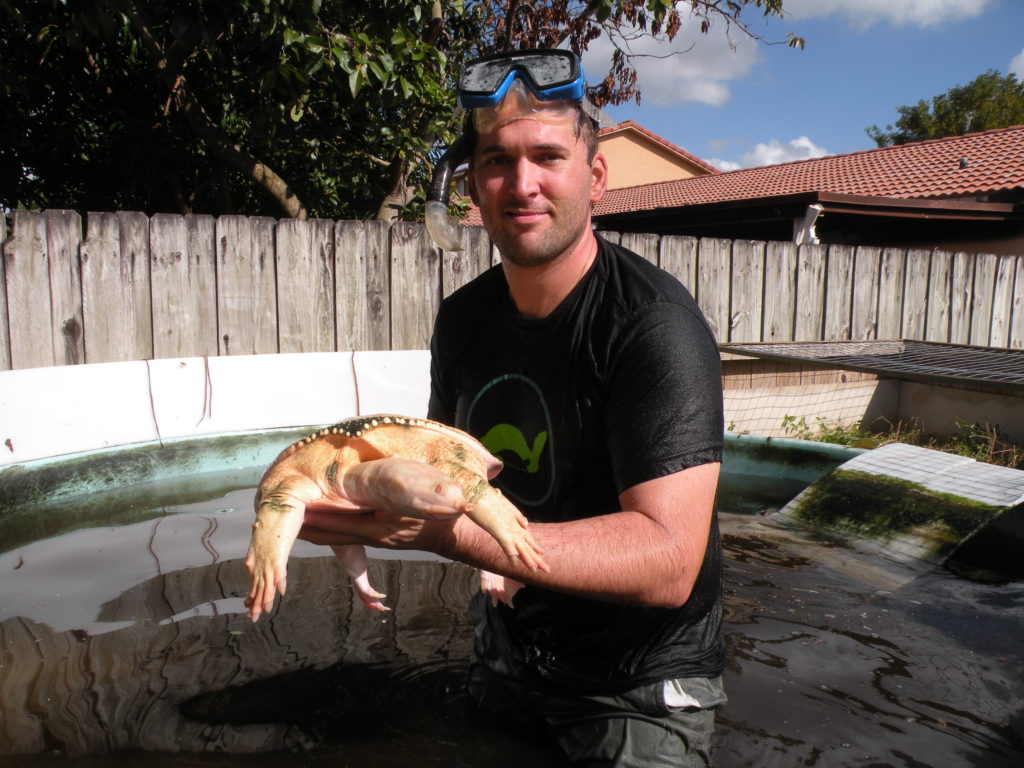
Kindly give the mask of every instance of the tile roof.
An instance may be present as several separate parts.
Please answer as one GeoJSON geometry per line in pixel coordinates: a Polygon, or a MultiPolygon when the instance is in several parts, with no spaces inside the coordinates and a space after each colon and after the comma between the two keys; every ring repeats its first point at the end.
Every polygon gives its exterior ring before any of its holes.
{"type": "Polygon", "coordinates": [[[608,191],[594,209],[597,216],[633,211],[771,197],[811,192],[823,192],[893,198],[967,198],[997,191],[1024,188],[1024,124],[1008,128],[776,165],[753,168],[608,191]]]}

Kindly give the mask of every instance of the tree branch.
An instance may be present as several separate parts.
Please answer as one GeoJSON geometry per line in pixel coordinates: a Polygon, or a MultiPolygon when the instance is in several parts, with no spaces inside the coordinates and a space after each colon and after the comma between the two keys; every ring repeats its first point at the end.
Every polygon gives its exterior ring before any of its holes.
{"type": "Polygon", "coordinates": [[[287,183],[270,167],[253,156],[231,139],[209,115],[196,98],[188,84],[183,72],[184,55],[178,50],[174,52],[177,65],[173,65],[163,47],[154,37],[141,13],[134,3],[130,2],[127,10],[133,26],[147,47],[157,72],[178,109],[193,132],[213,149],[228,165],[254,181],[275,199],[288,217],[303,219],[308,217],[305,207],[287,183]]]}

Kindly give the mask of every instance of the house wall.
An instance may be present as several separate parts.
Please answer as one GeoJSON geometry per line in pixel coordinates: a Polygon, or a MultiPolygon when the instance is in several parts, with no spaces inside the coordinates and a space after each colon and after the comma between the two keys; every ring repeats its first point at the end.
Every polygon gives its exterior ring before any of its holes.
{"type": "Polygon", "coordinates": [[[621,132],[599,137],[599,146],[609,165],[609,189],[614,189],[688,178],[700,175],[706,175],[707,171],[643,137],[621,132]]]}
{"type": "Polygon", "coordinates": [[[907,420],[912,417],[919,420],[929,433],[948,435],[958,432],[961,424],[993,426],[1016,443],[1024,444],[1024,396],[977,391],[960,388],[913,382],[903,382],[900,388],[898,414],[901,419],[907,420]]]}
{"type": "Polygon", "coordinates": [[[1024,445],[1024,395],[981,388],[897,380],[849,370],[813,368],[800,364],[741,357],[725,354],[722,367],[725,426],[728,431],[775,437],[801,437],[812,439],[824,428],[862,426],[873,430],[902,423],[931,435],[943,437],[959,433],[963,424],[992,428],[1013,442],[1024,445]]]}

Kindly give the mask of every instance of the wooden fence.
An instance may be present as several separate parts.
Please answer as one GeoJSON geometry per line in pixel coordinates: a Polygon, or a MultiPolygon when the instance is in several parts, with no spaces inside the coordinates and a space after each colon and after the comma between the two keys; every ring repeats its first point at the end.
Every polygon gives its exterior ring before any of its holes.
{"type": "MultiPolygon", "coordinates": [[[[436,250],[421,224],[318,220],[298,221],[266,218],[90,213],[83,219],[75,212],[51,210],[43,212],[14,211],[8,224],[1,215],[0,306],[0,369],[171,357],[345,350],[425,349],[440,299],[497,261],[485,231],[469,227],[464,233],[465,251],[453,253],[436,250]]],[[[720,341],[828,340],[902,338],[1024,349],[1024,257],[889,248],[810,245],[636,234],[607,234],[677,276],[694,293],[720,341]]]]}

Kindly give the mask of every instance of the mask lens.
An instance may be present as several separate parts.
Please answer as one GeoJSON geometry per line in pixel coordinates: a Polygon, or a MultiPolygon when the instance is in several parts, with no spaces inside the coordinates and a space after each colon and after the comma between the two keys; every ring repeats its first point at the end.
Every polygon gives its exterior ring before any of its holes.
{"type": "Polygon", "coordinates": [[[471,62],[464,67],[460,77],[459,86],[460,90],[472,93],[480,93],[487,94],[495,92],[511,68],[511,64],[508,57],[496,60],[471,62]]]}
{"type": "Polygon", "coordinates": [[[569,56],[541,55],[534,54],[518,57],[512,57],[512,66],[517,65],[525,70],[538,88],[543,89],[568,82],[574,79],[574,61],[569,56]]]}
{"type": "Polygon", "coordinates": [[[563,50],[545,50],[518,54],[504,54],[487,57],[470,62],[463,67],[459,80],[459,92],[464,95],[489,96],[499,91],[513,70],[518,70],[529,79],[538,96],[544,98],[546,89],[567,85],[581,79],[576,57],[571,52],[563,50]]]}

